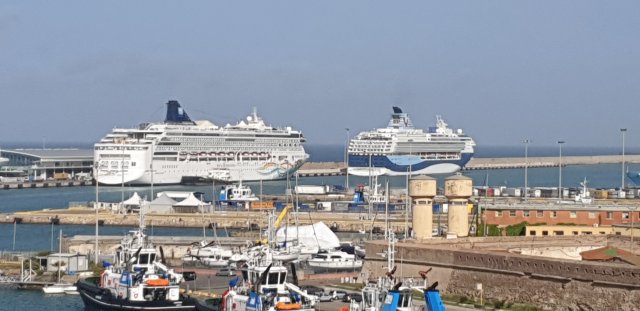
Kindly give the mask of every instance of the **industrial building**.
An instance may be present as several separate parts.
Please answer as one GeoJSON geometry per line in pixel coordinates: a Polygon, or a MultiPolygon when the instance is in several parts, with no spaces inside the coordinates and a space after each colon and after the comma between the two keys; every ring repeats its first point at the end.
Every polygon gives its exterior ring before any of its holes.
{"type": "Polygon", "coordinates": [[[0,157],[8,159],[10,162],[3,167],[3,171],[11,172],[11,177],[21,178],[27,180],[42,180],[53,179],[57,177],[60,179],[78,179],[83,178],[90,179],[93,165],[93,149],[4,149],[0,151],[0,157]],[[16,174],[16,172],[21,172],[24,174],[16,174]]]}

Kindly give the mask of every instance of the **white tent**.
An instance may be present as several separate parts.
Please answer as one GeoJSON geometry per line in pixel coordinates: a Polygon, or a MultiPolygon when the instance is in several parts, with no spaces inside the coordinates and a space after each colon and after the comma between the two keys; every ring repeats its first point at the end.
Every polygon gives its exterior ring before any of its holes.
{"type": "Polygon", "coordinates": [[[210,204],[201,201],[195,197],[192,192],[187,198],[173,205],[175,212],[200,212],[199,208],[201,207],[205,210],[209,210],[210,204]]]}
{"type": "Polygon", "coordinates": [[[276,241],[280,243],[284,242],[286,237],[286,241],[294,241],[298,238],[298,243],[306,247],[317,247],[320,249],[334,249],[340,246],[339,238],[336,235],[328,226],[322,222],[319,222],[312,225],[298,226],[286,226],[279,229],[276,234],[276,241]]]}
{"type": "Polygon", "coordinates": [[[139,196],[137,192],[133,192],[135,193],[128,199],[122,202],[121,201],[122,206],[140,206],[141,200],[142,200],[140,196],[139,196]]]}
{"type": "Polygon", "coordinates": [[[149,203],[149,212],[164,213],[168,213],[173,211],[173,205],[176,204],[176,201],[172,199],[168,196],[165,193],[149,203]]]}

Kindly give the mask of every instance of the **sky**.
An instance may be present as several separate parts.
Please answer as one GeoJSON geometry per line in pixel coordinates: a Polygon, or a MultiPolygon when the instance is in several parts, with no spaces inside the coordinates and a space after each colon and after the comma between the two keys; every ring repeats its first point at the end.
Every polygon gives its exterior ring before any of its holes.
{"type": "Polygon", "coordinates": [[[245,118],[254,107],[271,126],[290,126],[302,130],[310,144],[343,144],[349,134],[386,126],[393,106],[398,106],[410,114],[416,127],[426,128],[435,124],[435,115],[440,115],[454,128],[461,128],[480,145],[519,146],[526,137],[538,145],[553,145],[561,138],[569,146],[620,146],[620,128],[626,128],[626,146],[640,146],[638,119],[640,92],[640,1],[508,1],[47,1],[0,1],[0,145],[12,142],[95,142],[115,127],[132,127],[142,122],[163,121],[166,101],[177,99],[193,119],[208,119],[221,126],[245,118]]]}

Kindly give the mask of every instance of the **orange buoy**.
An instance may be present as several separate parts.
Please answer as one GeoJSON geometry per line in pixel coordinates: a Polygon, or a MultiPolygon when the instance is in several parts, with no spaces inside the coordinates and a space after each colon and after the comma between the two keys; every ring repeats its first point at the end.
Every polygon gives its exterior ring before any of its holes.
{"type": "Polygon", "coordinates": [[[301,304],[297,303],[288,303],[280,302],[275,305],[277,310],[298,310],[302,307],[301,304]]]}
{"type": "Polygon", "coordinates": [[[145,282],[145,283],[150,286],[166,286],[170,283],[168,279],[150,279],[145,282]]]}

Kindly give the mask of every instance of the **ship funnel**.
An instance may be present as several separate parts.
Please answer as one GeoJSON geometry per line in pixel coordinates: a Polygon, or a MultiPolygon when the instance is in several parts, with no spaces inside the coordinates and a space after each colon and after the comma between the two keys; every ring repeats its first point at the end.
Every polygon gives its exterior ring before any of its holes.
{"type": "Polygon", "coordinates": [[[167,104],[167,112],[165,122],[170,124],[183,123],[194,124],[194,123],[176,100],[170,100],[167,104]]]}

